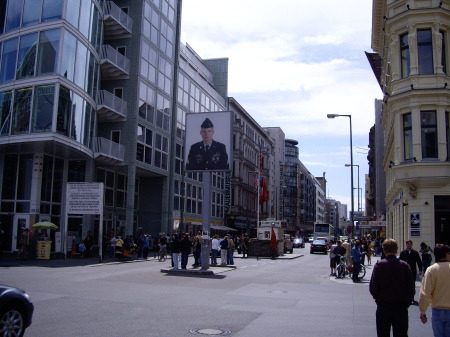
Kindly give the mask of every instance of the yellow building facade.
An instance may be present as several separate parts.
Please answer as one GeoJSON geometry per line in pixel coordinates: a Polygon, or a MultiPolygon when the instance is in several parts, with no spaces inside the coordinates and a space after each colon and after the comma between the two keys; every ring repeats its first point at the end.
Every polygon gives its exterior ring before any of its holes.
{"type": "Polygon", "coordinates": [[[382,116],[382,123],[385,129],[384,140],[385,153],[383,167],[386,173],[386,236],[397,240],[401,249],[405,249],[405,242],[411,238],[415,249],[420,249],[420,243],[424,242],[432,247],[437,243],[450,244],[450,131],[450,62],[450,1],[420,0],[373,0],[372,47],[375,53],[368,57],[383,93],[382,116]]]}

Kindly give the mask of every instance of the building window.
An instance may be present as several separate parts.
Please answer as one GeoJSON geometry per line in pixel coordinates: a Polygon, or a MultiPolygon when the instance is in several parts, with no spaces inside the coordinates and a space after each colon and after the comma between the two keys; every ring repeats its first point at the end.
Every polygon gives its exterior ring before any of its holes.
{"type": "Polygon", "coordinates": [[[36,55],[36,45],[38,37],[38,33],[33,33],[21,37],[20,40],[18,56],[17,65],[16,78],[20,79],[34,76],[35,61],[36,55]]]}
{"type": "Polygon", "coordinates": [[[409,76],[410,70],[410,55],[409,48],[408,35],[407,33],[400,36],[400,42],[401,62],[401,74],[402,78],[405,78],[409,76]]]}
{"type": "MultiPolygon", "coordinates": [[[[60,28],[51,30],[40,32],[37,65],[37,75],[47,75],[56,73],[56,68],[58,57],[60,32],[60,28]]],[[[83,87],[83,85],[80,86],[83,87]]]]}
{"type": "Polygon", "coordinates": [[[435,111],[421,111],[421,135],[422,157],[425,158],[437,158],[438,156],[437,136],[436,113],[435,111]]]}
{"type": "Polygon", "coordinates": [[[137,132],[137,149],[136,160],[143,162],[147,164],[152,164],[152,156],[153,136],[153,132],[141,125],[138,125],[137,132]]]}
{"type": "Polygon", "coordinates": [[[404,153],[404,160],[409,160],[413,158],[412,137],[412,122],[411,113],[408,113],[403,115],[403,131],[404,153]]]}
{"type": "Polygon", "coordinates": [[[417,30],[418,57],[418,66],[419,74],[423,75],[432,74],[434,73],[433,58],[432,37],[432,33],[430,29],[424,30],[417,30]]]}
{"type": "Polygon", "coordinates": [[[55,85],[46,85],[42,86],[35,87],[34,94],[34,98],[32,112],[32,118],[31,133],[52,132],[53,111],[54,103],[55,89],[55,85]]]}
{"type": "Polygon", "coordinates": [[[16,59],[18,47],[18,38],[14,38],[4,42],[3,45],[2,59],[0,77],[0,83],[4,83],[13,80],[14,78],[16,66],[16,59]]]}
{"type": "Polygon", "coordinates": [[[15,91],[13,108],[12,121],[12,127],[11,134],[14,135],[28,133],[29,131],[31,107],[32,88],[24,88],[20,89],[16,89],[15,91]]]}
{"type": "Polygon", "coordinates": [[[8,91],[4,92],[0,92],[0,136],[4,136],[9,135],[9,131],[11,119],[11,103],[12,93],[11,91],[8,91]]]}
{"type": "Polygon", "coordinates": [[[140,97],[139,106],[139,117],[144,119],[153,124],[154,119],[155,95],[155,91],[151,87],[146,85],[145,83],[141,81],[139,87],[139,99],[140,97]]]}
{"type": "Polygon", "coordinates": [[[168,168],[168,138],[165,137],[159,134],[155,134],[154,159],[154,166],[158,167],[162,169],[167,170],[168,168]]]}
{"type": "Polygon", "coordinates": [[[156,83],[156,68],[158,57],[157,51],[147,42],[143,41],[142,44],[140,73],[145,79],[153,83],[156,83]]]}

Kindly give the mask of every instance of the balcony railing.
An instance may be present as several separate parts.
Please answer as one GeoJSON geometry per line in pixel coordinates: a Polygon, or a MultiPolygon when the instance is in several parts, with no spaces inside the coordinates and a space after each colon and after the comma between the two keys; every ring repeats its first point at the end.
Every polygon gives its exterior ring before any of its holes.
{"type": "Polygon", "coordinates": [[[125,121],[127,116],[127,102],[118,97],[111,93],[105,90],[102,90],[97,92],[97,104],[98,122],[116,122],[125,121]]]}
{"type": "Polygon", "coordinates": [[[107,139],[99,137],[94,139],[94,158],[98,161],[104,164],[114,165],[118,165],[123,164],[124,160],[125,150],[125,146],[107,139]]]}
{"type": "Polygon", "coordinates": [[[101,62],[102,79],[128,79],[129,75],[130,64],[130,60],[121,54],[115,49],[109,45],[103,45],[101,51],[101,62]]]}
{"type": "Polygon", "coordinates": [[[133,21],[127,14],[112,1],[106,1],[104,5],[104,40],[113,39],[127,38],[131,37],[133,21]]]}

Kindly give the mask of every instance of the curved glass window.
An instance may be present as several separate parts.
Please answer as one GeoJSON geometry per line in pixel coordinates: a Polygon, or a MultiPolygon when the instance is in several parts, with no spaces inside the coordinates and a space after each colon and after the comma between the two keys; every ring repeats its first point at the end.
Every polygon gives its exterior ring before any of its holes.
{"type": "Polygon", "coordinates": [[[77,41],[76,63],[75,70],[75,80],[74,82],[80,87],[84,89],[86,73],[87,59],[87,48],[84,44],[79,41],[77,41]]]}
{"type": "Polygon", "coordinates": [[[9,131],[11,118],[10,112],[11,114],[11,104],[12,94],[11,90],[6,92],[1,92],[0,95],[0,136],[4,136],[9,135],[9,131]]]}
{"type": "Polygon", "coordinates": [[[0,83],[3,83],[14,80],[16,74],[16,79],[20,79],[35,76],[55,74],[57,67],[58,57],[59,51],[60,29],[52,29],[54,30],[42,31],[39,34],[39,39],[37,39],[38,33],[29,34],[20,37],[20,43],[18,48],[19,37],[3,42],[2,60],[0,74],[0,83]],[[17,59],[17,68],[16,66],[17,59]]]}
{"type": "Polygon", "coordinates": [[[60,74],[68,79],[73,82],[74,80],[74,67],[75,63],[76,45],[77,41],[75,37],[66,30],[64,33],[63,45],[62,50],[62,58],[61,63],[60,74]]]}
{"type": "Polygon", "coordinates": [[[72,93],[72,108],[71,125],[70,138],[71,138],[80,142],[81,142],[82,128],[83,122],[82,124],[84,105],[84,100],[78,95],[74,93],[72,93]]]}
{"type": "Polygon", "coordinates": [[[82,34],[87,38],[89,38],[90,17],[91,9],[91,0],[81,0],[81,6],[80,11],[81,15],[80,16],[79,27],[78,27],[82,34]]]}
{"type": "Polygon", "coordinates": [[[31,133],[50,132],[52,131],[53,112],[55,92],[55,85],[54,84],[50,85],[46,85],[35,87],[34,94],[33,105],[32,122],[31,133]]]}
{"type": "Polygon", "coordinates": [[[22,0],[18,0],[14,1],[10,1],[8,2],[7,13],[5,32],[7,32],[20,27],[21,14],[22,10],[22,0]]]}
{"type": "Polygon", "coordinates": [[[57,119],[56,132],[61,134],[65,136],[69,136],[69,127],[71,112],[71,107],[72,105],[70,95],[70,90],[63,86],[60,86],[57,113],[57,119]]]}
{"type": "Polygon", "coordinates": [[[38,60],[37,75],[55,74],[57,65],[59,45],[60,33],[60,29],[54,29],[52,30],[44,31],[40,32],[39,41],[38,60]]]}
{"type": "Polygon", "coordinates": [[[12,123],[11,134],[14,135],[29,133],[31,101],[32,93],[32,87],[29,88],[24,88],[15,90],[14,95],[14,100],[12,118],[12,123]]]}
{"type": "Polygon", "coordinates": [[[42,22],[54,20],[61,19],[62,15],[62,11],[63,5],[64,0],[43,0],[42,13],[42,22]]]}
{"type": "Polygon", "coordinates": [[[80,1],[78,0],[67,0],[66,19],[69,22],[75,27],[78,28],[79,15],[80,1]]]}
{"type": "Polygon", "coordinates": [[[92,13],[90,29],[90,41],[93,46],[97,47],[98,37],[99,33],[101,30],[101,22],[99,17],[99,13],[97,8],[93,3],[92,5],[92,13]]]}
{"type": "Polygon", "coordinates": [[[6,41],[3,44],[2,60],[1,67],[0,78],[0,82],[3,83],[13,80],[16,67],[15,68],[16,62],[17,50],[18,38],[14,38],[6,41]]]}
{"type": "MultiPolygon", "coordinates": [[[[28,26],[42,22],[61,19],[62,15],[64,0],[10,0],[7,5],[6,18],[5,32],[22,27],[28,26]]],[[[1,2],[0,6],[2,6],[1,2]]]]}
{"type": "Polygon", "coordinates": [[[37,40],[38,34],[36,33],[25,35],[20,37],[19,51],[18,53],[17,66],[16,79],[20,79],[34,76],[35,62],[36,56],[37,40]]]}
{"type": "Polygon", "coordinates": [[[14,90],[14,99],[11,91],[0,92],[0,136],[13,135],[28,133],[53,132],[55,131],[58,133],[71,138],[88,147],[95,127],[95,117],[92,106],[80,96],[72,92],[64,86],[60,86],[58,95],[56,97],[56,85],[54,83],[31,87],[22,88],[14,90]],[[57,104],[56,111],[56,128],[53,127],[53,113],[55,110],[55,104],[57,104]],[[11,112],[11,100],[13,103],[11,112]]]}
{"type": "Polygon", "coordinates": [[[83,119],[84,117],[84,124],[82,136],[82,142],[85,146],[89,147],[90,141],[89,143],[90,135],[90,130],[89,128],[92,117],[92,107],[89,103],[85,101],[84,110],[84,114],[83,119]]]}
{"type": "Polygon", "coordinates": [[[33,0],[25,0],[24,3],[23,9],[22,27],[23,27],[35,24],[39,23],[39,19],[41,11],[41,4],[39,1],[33,0]]]}

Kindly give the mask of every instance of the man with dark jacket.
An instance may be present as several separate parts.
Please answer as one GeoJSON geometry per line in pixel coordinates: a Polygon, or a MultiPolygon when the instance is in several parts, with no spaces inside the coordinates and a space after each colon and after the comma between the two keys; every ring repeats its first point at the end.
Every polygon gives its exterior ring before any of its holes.
{"type": "Polygon", "coordinates": [[[192,243],[189,239],[187,234],[184,234],[180,242],[181,260],[181,269],[186,269],[186,268],[188,261],[188,257],[191,251],[192,243]]]}
{"type": "Polygon", "coordinates": [[[406,249],[401,252],[400,255],[400,260],[402,260],[408,263],[410,267],[412,274],[412,278],[415,283],[416,280],[417,272],[416,263],[419,269],[419,275],[423,274],[422,273],[422,261],[418,252],[412,248],[413,244],[411,240],[406,241],[406,249]]]}
{"type": "Polygon", "coordinates": [[[225,265],[227,264],[227,260],[229,244],[227,236],[226,235],[222,241],[220,241],[221,257],[221,265],[225,265]]]}
{"type": "Polygon", "coordinates": [[[392,239],[388,239],[383,242],[382,248],[387,257],[377,262],[374,267],[370,283],[369,290],[377,305],[376,318],[377,334],[379,337],[390,336],[391,325],[393,330],[393,336],[407,336],[408,326],[408,308],[414,299],[415,289],[414,282],[412,282],[411,271],[409,265],[404,261],[397,259],[398,246],[396,241],[392,239]]]}

